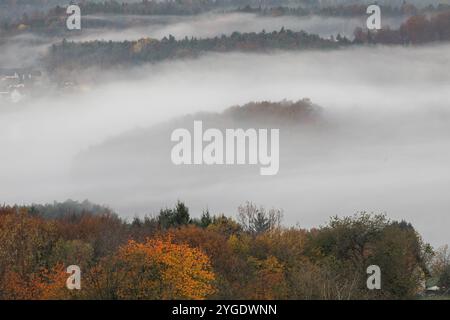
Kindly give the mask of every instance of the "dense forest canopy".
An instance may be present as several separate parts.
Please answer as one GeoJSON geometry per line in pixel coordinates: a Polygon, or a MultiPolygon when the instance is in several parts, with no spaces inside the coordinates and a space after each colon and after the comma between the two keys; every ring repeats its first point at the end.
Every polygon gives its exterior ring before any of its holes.
{"type": "Polygon", "coordinates": [[[323,39],[316,35],[312,35],[302,31],[298,32],[283,29],[279,31],[255,33],[243,33],[235,32],[231,35],[208,39],[186,38],[178,41],[171,35],[160,40],[150,39],[143,39],[136,41],[126,41],[122,42],[102,41],[85,42],[81,43],[65,41],[58,45],[52,46],[48,59],[49,68],[53,70],[61,67],[70,69],[98,66],[106,68],[123,64],[138,64],[144,62],[156,62],[164,60],[182,58],[192,58],[206,52],[228,52],[232,51],[255,52],[261,52],[279,49],[295,50],[308,49],[325,49],[336,48],[340,45],[349,43],[347,39],[341,38],[336,41],[323,39]]]}
{"type": "MultiPolygon", "coordinates": [[[[83,20],[83,28],[105,28],[114,26],[114,23],[95,18],[102,15],[143,16],[168,15],[182,16],[193,15],[207,12],[226,13],[251,13],[263,16],[275,17],[288,15],[302,17],[314,15],[326,17],[366,17],[367,4],[358,3],[350,4],[341,4],[334,6],[283,6],[282,2],[275,6],[253,5],[231,6],[230,1],[147,1],[126,3],[114,1],[84,1],[79,4],[83,16],[89,18],[83,20]]],[[[26,12],[17,17],[8,19],[0,17],[0,34],[11,35],[26,32],[37,32],[49,35],[71,35],[65,28],[66,10],[65,5],[58,5],[44,10],[32,12],[26,12]]],[[[433,14],[450,10],[450,4],[431,5],[423,7],[418,7],[407,2],[397,6],[390,4],[380,5],[384,17],[395,17],[433,14]]],[[[120,23],[116,22],[115,27],[121,27],[120,23]]]]}
{"type": "Polygon", "coordinates": [[[365,43],[374,44],[391,44],[404,45],[446,41],[450,41],[450,11],[428,18],[424,16],[414,16],[410,18],[397,30],[385,29],[373,31],[356,28],[355,37],[353,41],[339,35],[335,38],[327,39],[302,31],[298,32],[282,29],[278,31],[254,33],[243,33],[235,32],[229,36],[224,36],[204,39],[188,38],[177,40],[171,35],[160,40],[147,38],[134,41],[115,42],[109,41],[74,42],[65,40],[57,45],[53,45],[47,58],[47,64],[50,70],[66,69],[70,70],[87,68],[93,66],[105,68],[126,64],[139,64],[145,62],[156,62],[165,60],[196,57],[201,54],[208,52],[230,52],[234,51],[247,52],[267,52],[280,50],[335,49],[339,47],[365,43]]]}
{"type": "Polygon", "coordinates": [[[448,253],[445,248],[435,252],[425,244],[412,225],[404,221],[392,221],[383,215],[362,213],[347,217],[334,217],[324,226],[308,230],[300,227],[287,227],[282,224],[282,210],[267,209],[248,202],[239,207],[236,219],[221,214],[213,215],[207,210],[193,219],[187,206],[179,201],[174,208],[162,209],[157,215],[125,221],[106,208],[70,201],[46,206],[16,207],[0,207],[0,298],[5,299],[196,299],[325,299],[410,298],[416,296],[423,280],[435,276],[445,286],[449,285],[446,273],[450,266],[441,263],[448,253]],[[83,270],[83,291],[64,290],[65,278],[64,266],[77,263],[83,270]],[[366,287],[366,267],[374,263],[383,269],[382,290],[369,291],[366,287]],[[157,266],[157,271],[150,272],[149,266],[157,266]]]}
{"type": "MultiPolygon", "coordinates": [[[[314,7],[310,8],[306,7],[289,7],[285,6],[269,7],[255,7],[247,6],[236,9],[237,12],[254,13],[263,16],[270,16],[274,17],[290,15],[295,16],[301,16],[316,15],[326,17],[363,17],[367,15],[367,4],[356,3],[358,4],[333,6],[325,7],[314,7]]],[[[379,6],[384,17],[396,17],[429,14],[431,14],[450,10],[450,5],[443,4],[435,5],[437,6],[430,5],[426,7],[419,8],[409,3],[405,2],[400,6],[392,6],[391,4],[381,5],[379,6]]]]}

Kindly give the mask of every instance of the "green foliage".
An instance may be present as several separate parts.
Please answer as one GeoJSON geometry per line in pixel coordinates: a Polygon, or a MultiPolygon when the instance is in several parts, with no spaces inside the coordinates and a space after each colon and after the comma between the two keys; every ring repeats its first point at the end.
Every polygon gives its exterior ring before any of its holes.
{"type": "Polygon", "coordinates": [[[424,278],[426,271],[423,252],[424,246],[419,236],[411,225],[405,222],[393,222],[388,220],[385,215],[373,215],[364,213],[352,217],[332,218],[329,224],[321,229],[311,237],[311,241],[308,246],[308,251],[310,256],[320,261],[325,257],[331,257],[333,262],[330,266],[344,270],[358,279],[354,292],[365,292],[365,282],[360,279],[366,278],[366,268],[370,265],[378,265],[382,271],[382,291],[369,294],[375,298],[410,298],[416,295],[421,282],[424,278]]]}
{"type": "Polygon", "coordinates": [[[121,42],[103,41],[78,42],[64,41],[51,47],[50,53],[46,57],[47,66],[52,72],[58,69],[69,70],[77,70],[95,66],[106,68],[115,67],[119,65],[135,65],[143,63],[184,58],[194,58],[206,52],[230,52],[234,51],[249,52],[266,52],[279,49],[292,50],[321,49],[328,49],[337,48],[342,45],[348,45],[346,41],[338,42],[321,38],[317,35],[309,34],[303,31],[295,32],[283,28],[279,31],[254,33],[246,33],[234,32],[229,36],[200,39],[194,38],[177,40],[171,35],[160,40],[146,38],[135,41],[125,41],[121,42]]]}
{"type": "Polygon", "coordinates": [[[65,216],[75,216],[83,214],[88,212],[91,214],[99,215],[104,214],[115,214],[110,208],[92,203],[85,199],[83,202],[74,201],[69,199],[63,202],[55,202],[52,204],[47,204],[43,205],[33,204],[30,209],[30,213],[40,215],[46,218],[61,218],[65,216]]]}
{"type": "Polygon", "coordinates": [[[202,228],[206,228],[210,225],[211,225],[213,221],[211,216],[209,210],[207,210],[203,212],[201,217],[200,220],[200,225],[202,228]]]}
{"type": "Polygon", "coordinates": [[[161,210],[157,220],[159,224],[162,229],[167,229],[173,227],[177,227],[189,224],[191,221],[189,213],[189,209],[187,208],[183,202],[178,201],[176,207],[173,209],[165,209],[161,210]]]}
{"type": "Polygon", "coordinates": [[[84,269],[90,266],[93,261],[94,255],[94,250],[90,244],[78,239],[72,240],[67,240],[59,239],[54,246],[49,260],[51,265],[55,265],[59,263],[62,263],[67,266],[70,265],[78,265],[84,269]]]}

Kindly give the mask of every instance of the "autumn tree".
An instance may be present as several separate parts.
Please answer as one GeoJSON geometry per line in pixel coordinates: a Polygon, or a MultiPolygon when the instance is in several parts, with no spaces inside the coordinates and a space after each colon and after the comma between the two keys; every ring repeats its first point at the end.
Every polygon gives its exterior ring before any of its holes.
{"type": "Polygon", "coordinates": [[[253,299],[263,299],[267,300],[280,299],[284,299],[288,298],[287,293],[287,285],[285,281],[285,272],[283,264],[276,258],[272,256],[270,256],[265,259],[261,260],[250,256],[248,261],[251,271],[248,275],[247,281],[248,285],[246,289],[248,290],[248,298],[253,299]]]}
{"type": "Polygon", "coordinates": [[[170,230],[170,235],[174,242],[187,244],[192,247],[199,248],[209,256],[216,276],[216,282],[217,290],[212,298],[223,299],[231,299],[240,297],[241,290],[241,286],[246,276],[246,264],[245,259],[237,255],[230,244],[228,235],[217,231],[213,228],[203,228],[192,225],[170,230]]]}
{"type": "Polygon", "coordinates": [[[64,240],[80,240],[88,244],[92,247],[95,256],[105,256],[116,251],[119,246],[126,243],[128,236],[127,231],[127,227],[124,222],[116,214],[109,212],[105,212],[93,213],[88,211],[84,211],[80,213],[74,213],[62,215],[55,220],[58,232],[64,240]]]}
{"type": "Polygon", "coordinates": [[[213,217],[212,222],[208,227],[208,229],[225,235],[230,236],[234,234],[239,234],[242,230],[242,228],[233,218],[225,216],[224,214],[219,214],[221,215],[215,216],[213,217]]]}
{"type": "Polygon", "coordinates": [[[199,249],[183,244],[175,244],[169,239],[165,240],[157,239],[148,239],[145,243],[130,241],[119,249],[115,254],[102,260],[100,264],[92,270],[88,278],[88,290],[93,296],[108,299],[204,299],[213,294],[215,290],[213,284],[215,277],[208,256],[199,249]]]}
{"type": "Polygon", "coordinates": [[[58,264],[49,269],[43,268],[25,276],[16,271],[12,270],[6,271],[1,281],[2,299],[15,300],[39,300],[70,299],[76,296],[74,292],[70,292],[66,287],[66,281],[68,276],[62,264],[58,264]]]}
{"type": "MultiPolygon", "coordinates": [[[[37,217],[30,216],[25,208],[13,208],[10,213],[0,214],[0,296],[9,296],[12,288],[10,284],[17,284],[18,291],[14,294],[15,298],[29,297],[24,293],[23,297],[19,292],[21,288],[27,288],[33,280],[35,274],[50,267],[48,259],[57,237],[55,229],[54,223],[45,221],[37,217]]],[[[33,293],[32,297],[36,297],[33,293]]]]}
{"type": "Polygon", "coordinates": [[[65,282],[68,276],[65,271],[62,256],[58,257],[54,255],[57,243],[57,229],[54,222],[44,220],[38,216],[29,215],[27,208],[12,208],[8,210],[0,210],[0,299],[26,299],[30,300],[45,299],[63,299],[72,297],[65,287],[65,282]]]}

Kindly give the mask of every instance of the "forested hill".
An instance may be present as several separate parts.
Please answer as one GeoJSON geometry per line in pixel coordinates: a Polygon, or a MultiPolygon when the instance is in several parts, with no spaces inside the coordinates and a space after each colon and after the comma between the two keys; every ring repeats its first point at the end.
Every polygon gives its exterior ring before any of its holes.
{"type": "Polygon", "coordinates": [[[206,52],[229,52],[233,51],[252,52],[265,52],[278,49],[283,50],[324,49],[336,48],[351,43],[348,39],[340,37],[336,40],[322,39],[317,35],[309,34],[303,31],[296,32],[283,29],[269,33],[264,32],[256,33],[243,33],[235,32],[229,36],[224,36],[206,39],[188,38],[181,40],[176,40],[173,36],[165,37],[161,40],[157,40],[148,38],[135,41],[114,42],[110,41],[70,42],[65,40],[58,45],[53,45],[47,58],[47,64],[50,70],[54,70],[60,68],[72,70],[96,66],[107,68],[123,64],[138,64],[144,62],[156,62],[168,59],[191,58],[206,52]]]}
{"type": "MultiPolygon", "coordinates": [[[[315,15],[327,17],[366,17],[368,4],[366,3],[353,3],[351,4],[341,4],[333,6],[304,7],[276,6],[267,6],[269,7],[259,6],[252,7],[250,6],[240,7],[235,11],[246,13],[252,13],[264,16],[276,17],[277,16],[302,16],[315,15]]],[[[379,4],[383,16],[392,16],[396,17],[417,15],[424,14],[432,14],[450,10],[450,5],[446,4],[440,4],[435,6],[431,5],[422,7],[418,7],[406,1],[400,5],[396,5],[391,3],[385,4],[379,4]]]]}
{"type": "Polygon", "coordinates": [[[283,28],[279,31],[254,33],[243,33],[235,32],[230,35],[205,39],[189,38],[178,40],[171,36],[159,40],[147,38],[134,41],[113,42],[107,41],[75,42],[64,40],[59,44],[52,46],[46,58],[46,65],[51,72],[58,69],[69,70],[88,68],[93,66],[108,68],[120,65],[140,64],[142,63],[183,58],[192,58],[207,52],[268,52],[276,50],[332,49],[353,44],[392,44],[401,45],[420,44],[430,42],[450,41],[450,10],[428,18],[424,16],[412,16],[396,30],[386,29],[371,31],[360,29],[355,30],[355,39],[351,41],[338,35],[335,39],[325,39],[313,34],[309,34],[303,31],[291,31],[283,28]]]}

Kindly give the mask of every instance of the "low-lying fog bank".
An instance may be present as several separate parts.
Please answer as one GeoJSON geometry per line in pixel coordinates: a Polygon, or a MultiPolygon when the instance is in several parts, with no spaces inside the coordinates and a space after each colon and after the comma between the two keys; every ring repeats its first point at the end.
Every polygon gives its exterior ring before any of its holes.
{"type": "Polygon", "coordinates": [[[0,194],[2,201],[9,204],[42,203],[69,198],[107,204],[122,214],[130,216],[158,211],[160,207],[171,206],[178,198],[187,202],[195,216],[207,207],[213,212],[235,213],[238,205],[248,200],[264,205],[284,208],[286,224],[299,223],[306,227],[322,224],[333,214],[348,215],[361,210],[387,213],[392,218],[410,220],[428,240],[435,244],[450,242],[448,237],[450,201],[447,194],[450,187],[450,115],[448,94],[450,75],[444,67],[450,64],[450,45],[433,47],[405,48],[372,47],[325,52],[296,52],[267,55],[249,54],[210,54],[195,60],[170,62],[140,68],[125,74],[110,74],[107,79],[100,77],[97,86],[75,95],[66,94],[51,98],[43,98],[0,110],[0,146],[2,153],[0,172],[0,194]],[[321,107],[324,124],[320,129],[297,131],[297,139],[286,139],[281,128],[280,137],[282,144],[279,175],[266,177],[260,176],[257,169],[229,168],[240,174],[229,174],[221,166],[207,168],[208,174],[198,174],[203,168],[163,170],[152,164],[150,157],[166,160],[165,168],[170,168],[170,156],[151,146],[171,148],[170,138],[151,134],[154,126],[170,122],[174,118],[197,112],[220,112],[233,105],[242,105],[250,101],[298,100],[306,97],[321,107]],[[103,154],[101,150],[107,145],[113,147],[103,154]],[[122,164],[110,171],[111,163],[122,164]],[[88,157],[96,152],[95,161],[88,157]]]}
{"type": "MultiPolygon", "coordinates": [[[[224,35],[230,35],[234,32],[253,32],[260,33],[263,29],[267,32],[278,31],[283,28],[298,31],[304,30],[309,33],[316,34],[326,38],[340,34],[352,39],[355,27],[364,27],[366,23],[365,18],[320,17],[316,16],[299,17],[293,16],[265,17],[249,13],[206,13],[201,15],[187,16],[119,16],[110,15],[96,16],[87,16],[82,19],[86,21],[92,20],[103,21],[107,27],[97,29],[83,28],[81,34],[77,32],[53,37],[46,36],[42,34],[26,33],[6,38],[0,40],[0,68],[8,68],[31,67],[39,69],[44,69],[42,58],[53,43],[60,43],[65,38],[75,41],[91,41],[98,40],[115,41],[136,40],[144,38],[162,39],[171,35],[178,39],[182,39],[186,37],[209,38],[224,35]]],[[[381,23],[385,26],[389,25],[392,30],[398,28],[405,18],[386,17],[381,23]]]]}

